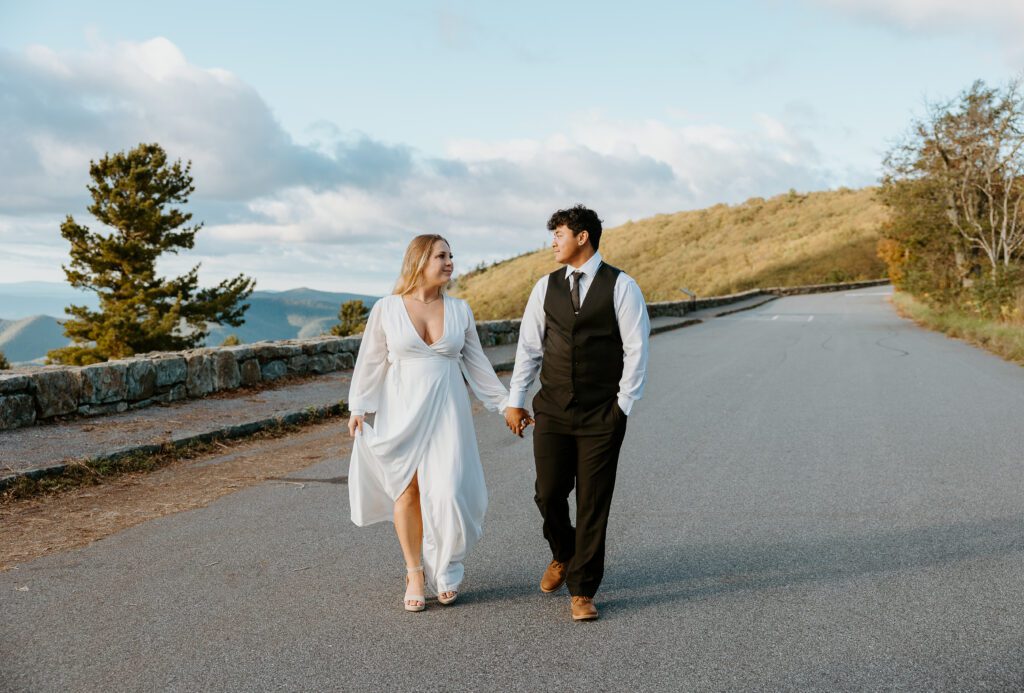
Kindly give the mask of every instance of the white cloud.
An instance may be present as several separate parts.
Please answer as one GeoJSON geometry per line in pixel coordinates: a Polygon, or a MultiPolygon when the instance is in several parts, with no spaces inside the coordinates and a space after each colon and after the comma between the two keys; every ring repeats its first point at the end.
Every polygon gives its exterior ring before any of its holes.
{"type": "MultiPolygon", "coordinates": [[[[227,71],[194,66],[172,42],[159,37],[142,43],[97,44],[89,53],[70,55],[35,46],[18,55],[0,52],[0,79],[10,87],[0,108],[0,243],[22,243],[32,233],[32,272],[66,261],[66,245],[57,232],[61,218],[69,211],[84,221],[88,161],[144,141],[159,141],[173,158],[192,159],[197,191],[190,207],[206,225],[193,252],[167,259],[161,268],[177,272],[202,259],[204,281],[215,281],[241,271],[257,277],[262,289],[302,285],[379,293],[389,289],[405,243],[413,233],[438,232],[451,238],[461,269],[541,246],[547,239],[545,220],[554,209],[581,202],[595,207],[609,225],[654,214],[777,193],[789,188],[810,189],[867,182],[868,177],[833,169],[806,135],[808,113],[751,114],[748,127],[738,129],[684,118],[679,124],[660,121],[615,122],[591,113],[543,138],[502,141],[452,140],[441,158],[428,157],[402,145],[387,145],[333,123],[316,123],[314,143],[298,144],[283,130],[258,92],[227,71]]],[[[26,270],[0,255],[0,271],[9,275],[26,270]]]]}
{"type": "MultiPolygon", "coordinates": [[[[199,198],[243,200],[293,184],[316,186],[331,185],[381,172],[368,172],[345,163],[366,164],[365,158],[349,162],[363,153],[366,145],[357,137],[350,148],[344,141],[335,143],[335,158],[296,144],[275,120],[270,108],[253,89],[223,69],[204,69],[189,63],[175,45],[162,37],[139,43],[101,44],[88,53],[62,55],[37,45],[18,55],[0,51],[0,70],[7,94],[0,114],[0,209],[15,210],[38,207],[43,190],[50,200],[64,204],[82,197],[87,179],[87,160],[146,141],[159,141],[172,157],[192,160],[199,198]]],[[[401,165],[401,152],[394,156],[375,159],[382,165],[401,165]]]]}
{"type": "Polygon", "coordinates": [[[879,25],[913,33],[958,35],[980,34],[991,38],[1007,63],[1017,69],[1024,68],[1024,50],[1019,39],[1024,31],[1024,2],[1017,0],[808,0],[815,4],[836,10],[879,25]]]}
{"type": "Polygon", "coordinates": [[[981,27],[987,27],[995,31],[1020,32],[1024,27],[1024,4],[1017,0],[972,0],[968,2],[961,0],[813,0],[820,4],[871,19],[915,30],[952,29],[963,29],[965,24],[981,27]]]}

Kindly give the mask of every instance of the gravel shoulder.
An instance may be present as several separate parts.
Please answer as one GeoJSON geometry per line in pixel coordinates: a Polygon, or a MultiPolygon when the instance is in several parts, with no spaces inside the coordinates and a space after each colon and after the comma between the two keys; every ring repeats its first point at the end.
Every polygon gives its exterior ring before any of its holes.
{"type": "Polygon", "coordinates": [[[347,458],[350,450],[346,419],[335,419],[305,427],[301,431],[276,439],[256,439],[217,443],[218,452],[176,461],[155,471],[127,474],[100,484],[0,505],[0,572],[39,557],[77,548],[158,517],[205,506],[224,495],[261,483],[344,483],[345,476],[301,482],[289,481],[289,474],[325,460],[347,458]]]}

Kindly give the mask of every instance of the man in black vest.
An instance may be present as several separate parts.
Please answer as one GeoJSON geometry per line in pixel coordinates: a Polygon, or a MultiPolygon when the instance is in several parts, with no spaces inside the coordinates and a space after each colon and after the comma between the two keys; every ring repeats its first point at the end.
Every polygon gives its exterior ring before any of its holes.
{"type": "Polygon", "coordinates": [[[642,395],[645,380],[650,326],[644,298],[636,282],[622,271],[603,262],[599,251],[602,223],[594,211],[580,205],[554,213],[548,223],[556,261],[566,266],[539,280],[531,293],[522,322],[506,420],[510,429],[520,437],[528,424],[534,423],[534,451],[537,477],[535,499],[543,518],[543,530],[553,557],[541,580],[542,592],[554,592],[566,582],[570,594],[573,621],[593,620],[599,617],[593,599],[603,577],[606,530],[619,452],[632,406],[642,395]],[[524,408],[526,396],[539,370],[541,388],[533,401],[534,417],[524,408]],[[574,529],[569,513],[568,496],[576,487],[577,521],[574,529]]]}

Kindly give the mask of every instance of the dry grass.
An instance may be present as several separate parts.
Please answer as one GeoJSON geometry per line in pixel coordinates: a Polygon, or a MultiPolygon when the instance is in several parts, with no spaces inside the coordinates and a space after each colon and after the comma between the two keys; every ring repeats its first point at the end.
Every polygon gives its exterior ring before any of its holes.
{"type": "MultiPolygon", "coordinates": [[[[638,281],[648,301],[683,299],[678,287],[687,287],[702,296],[726,294],[753,288],[874,279],[885,276],[885,267],[877,255],[878,230],[887,212],[876,198],[874,188],[855,190],[780,195],[769,199],[754,198],[736,206],[718,205],[707,209],[653,217],[606,230],[601,239],[601,251],[606,260],[628,272],[638,281]]],[[[459,278],[455,293],[469,301],[478,320],[520,317],[533,284],[541,277],[557,268],[548,250],[527,254],[459,278]]]]}
{"type": "Polygon", "coordinates": [[[952,308],[941,309],[929,305],[907,293],[898,292],[893,295],[893,302],[900,314],[927,328],[958,338],[990,351],[1005,359],[1024,366],[1024,324],[1001,322],[981,317],[952,308]]]}

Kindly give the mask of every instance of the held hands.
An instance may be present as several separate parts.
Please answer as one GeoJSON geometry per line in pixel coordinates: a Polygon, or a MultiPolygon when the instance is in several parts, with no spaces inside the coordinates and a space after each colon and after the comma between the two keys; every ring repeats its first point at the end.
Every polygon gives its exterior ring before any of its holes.
{"type": "Polygon", "coordinates": [[[523,437],[523,432],[528,425],[536,423],[525,408],[508,407],[505,411],[505,418],[507,426],[511,432],[520,437],[523,437]]]}
{"type": "Polygon", "coordinates": [[[357,431],[362,432],[364,417],[363,415],[350,415],[348,423],[348,429],[351,437],[355,437],[357,431]]]}

